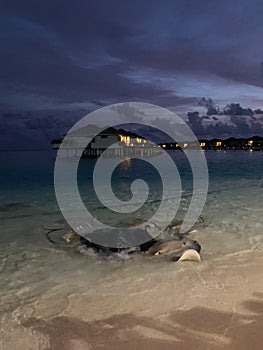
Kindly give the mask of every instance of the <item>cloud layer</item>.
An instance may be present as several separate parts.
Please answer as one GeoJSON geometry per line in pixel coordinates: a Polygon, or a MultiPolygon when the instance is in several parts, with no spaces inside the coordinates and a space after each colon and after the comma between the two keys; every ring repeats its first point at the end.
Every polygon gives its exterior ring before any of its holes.
{"type": "Polygon", "coordinates": [[[263,4],[261,0],[220,1],[211,0],[197,1],[193,0],[141,1],[109,1],[63,0],[40,2],[30,0],[25,2],[15,1],[1,3],[0,28],[0,75],[1,79],[0,112],[16,112],[35,111],[34,116],[45,111],[74,111],[82,116],[84,111],[88,111],[110,103],[128,101],[144,101],[171,108],[178,113],[185,113],[196,105],[201,96],[211,97],[219,103],[240,102],[244,105],[255,108],[262,107],[262,86],[263,80],[260,65],[263,60],[263,48],[261,41],[263,34],[263,4]]]}

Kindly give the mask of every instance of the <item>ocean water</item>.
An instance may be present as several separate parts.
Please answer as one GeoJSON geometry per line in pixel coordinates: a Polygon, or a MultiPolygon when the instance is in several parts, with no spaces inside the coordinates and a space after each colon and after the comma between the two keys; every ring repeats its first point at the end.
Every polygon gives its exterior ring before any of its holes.
{"type": "MultiPolygon", "coordinates": [[[[100,281],[106,285],[110,280],[127,278],[131,280],[136,276],[144,276],[157,270],[160,274],[167,269],[167,262],[147,260],[110,261],[84,256],[64,243],[61,237],[63,230],[54,232],[51,237],[57,242],[53,244],[47,240],[45,227],[56,225],[63,225],[65,221],[58,207],[55,196],[53,174],[56,153],[52,151],[45,152],[0,152],[1,167],[0,180],[1,185],[0,202],[0,218],[1,222],[0,241],[0,276],[1,296],[0,307],[3,313],[8,314],[22,305],[37,304],[43,313],[40,300],[48,300],[49,306],[56,294],[62,300],[75,293],[93,288],[100,281]]],[[[208,264],[227,255],[249,250],[257,250],[262,241],[263,213],[262,205],[263,195],[263,152],[223,151],[210,151],[205,153],[209,172],[209,190],[206,203],[202,213],[202,225],[197,225],[196,230],[190,234],[202,244],[202,259],[208,264]]],[[[160,201],[161,181],[156,172],[142,160],[124,160],[122,164],[117,168],[112,180],[112,187],[122,200],[130,199],[129,185],[138,176],[144,178],[150,189],[149,202],[145,209],[131,218],[131,222],[151,215],[160,201]]],[[[114,216],[102,207],[90,187],[95,159],[82,160],[79,169],[79,189],[85,203],[102,219],[110,223],[124,223],[128,217],[114,216]]],[[[192,176],[190,166],[181,152],[170,152],[171,156],[176,162],[182,183],[181,215],[187,211],[192,189],[192,176]]]]}

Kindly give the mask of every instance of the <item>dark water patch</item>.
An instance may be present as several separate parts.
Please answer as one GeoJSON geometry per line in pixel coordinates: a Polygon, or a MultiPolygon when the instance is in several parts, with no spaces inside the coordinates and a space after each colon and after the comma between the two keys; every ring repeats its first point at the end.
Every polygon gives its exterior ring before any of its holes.
{"type": "Polygon", "coordinates": [[[0,219],[3,220],[17,219],[21,219],[25,218],[32,217],[35,215],[33,214],[23,214],[19,215],[9,215],[4,217],[0,216],[0,219]]]}
{"type": "Polygon", "coordinates": [[[33,207],[33,205],[27,202],[11,202],[13,203],[9,203],[2,205],[0,205],[0,212],[5,212],[21,210],[31,208],[33,207]]]}

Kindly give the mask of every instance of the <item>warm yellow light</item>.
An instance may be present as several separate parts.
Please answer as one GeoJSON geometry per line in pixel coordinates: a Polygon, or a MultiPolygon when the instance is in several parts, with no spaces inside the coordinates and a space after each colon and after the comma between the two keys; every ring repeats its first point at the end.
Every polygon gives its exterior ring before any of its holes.
{"type": "Polygon", "coordinates": [[[164,144],[161,146],[164,148],[166,148],[166,145],[164,144]]]}
{"type": "Polygon", "coordinates": [[[216,144],[217,147],[219,147],[223,144],[222,143],[221,141],[217,141],[216,144]]]}
{"type": "Polygon", "coordinates": [[[188,147],[188,143],[184,143],[183,147],[185,148],[188,147]]]}
{"type": "Polygon", "coordinates": [[[205,147],[205,142],[201,142],[200,145],[201,147],[205,147]]]}
{"type": "Polygon", "coordinates": [[[118,135],[120,136],[120,140],[124,142],[126,146],[129,146],[130,142],[130,136],[128,136],[118,135]]]}
{"type": "Polygon", "coordinates": [[[180,146],[177,142],[176,144],[176,148],[178,148],[180,146]]]}
{"type": "Polygon", "coordinates": [[[137,143],[141,143],[142,141],[143,140],[137,137],[136,139],[137,143]]]}
{"type": "Polygon", "coordinates": [[[248,145],[251,146],[253,145],[253,140],[249,140],[251,141],[248,141],[248,145]]]}

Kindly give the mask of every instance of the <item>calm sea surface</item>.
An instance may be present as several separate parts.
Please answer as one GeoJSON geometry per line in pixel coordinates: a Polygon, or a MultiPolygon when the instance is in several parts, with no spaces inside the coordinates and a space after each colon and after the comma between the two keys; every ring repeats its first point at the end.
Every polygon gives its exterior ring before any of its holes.
{"type": "MultiPolygon", "coordinates": [[[[0,198],[0,218],[4,226],[5,230],[1,232],[0,239],[3,244],[10,241],[19,240],[26,240],[22,233],[34,224],[38,224],[39,227],[53,224],[62,218],[55,198],[53,173],[56,156],[54,150],[44,152],[0,152],[1,171],[0,176],[1,189],[0,198]]],[[[263,187],[263,161],[262,152],[218,152],[210,151],[205,153],[208,165],[209,177],[209,191],[203,217],[208,216],[206,221],[217,222],[222,210],[229,216],[229,210],[244,208],[254,216],[257,212],[260,213],[262,201],[260,201],[263,187]]],[[[130,185],[133,181],[140,178],[147,182],[149,189],[149,195],[145,207],[152,215],[162,199],[162,182],[160,176],[154,167],[145,160],[135,159],[125,159],[114,171],[111,182],[113,191],[119,199],[126,201],[131,199],[130,185]]],[[[93,172],[96,161],[92,159],[85,159],[80,162],[78,173],[78,183],[81,196],[88,209],[94,212],[100,210],[102,217],[112,217],[112,221],[122,220],[119,214],[115,216],[103,208],[94,191],[92,183],[93,179],[93,172]]],[[[174,159],[179,172],[182,184],[181,192],[182,200],[180,208],[186,210],[192,191],[192,174],[188,161],[182,152],[170,152],[170,156],[174,159]]],[[[34,240],[34,235],[27,232],[26,236],[34,240]]],[[[233,221],[239,220],[234,212],[233,221]]],[[[112,162],[109,158],[104,162],[112,162]]],[[[136,215],[142,214],[138,211],[136,215]]]]}

